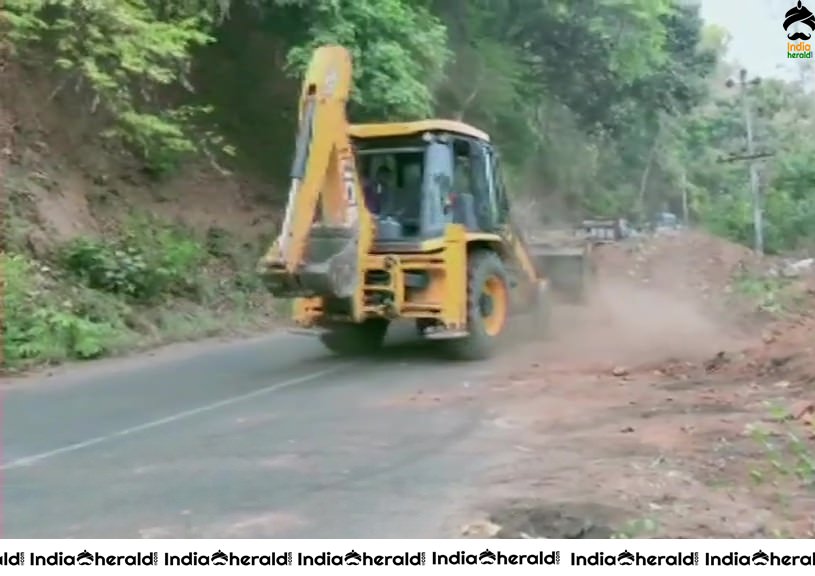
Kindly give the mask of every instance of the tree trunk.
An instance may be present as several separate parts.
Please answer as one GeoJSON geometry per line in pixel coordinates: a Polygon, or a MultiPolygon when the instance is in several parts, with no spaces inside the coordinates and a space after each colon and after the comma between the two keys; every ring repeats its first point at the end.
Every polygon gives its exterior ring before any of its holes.
{"type": "Polygon", "coordinates": [[[477,80],[473,89],[468,95],[462,103],[459,110],[455,115],[455,119],[459,121],[463,121],[464,116],[467,110],[477,96],[480,89],[480,80],[481,79],[477,80]]]}
{"type": "Polygon", "coordinates": [[[647,217],[645,202],[648,183],[649,178],[656,155],[657,146],[661,132],[661,122],[660,125],[657,129],[641,179],[639,193],[638,203],[639,211],[642,217],[647,217]]]}

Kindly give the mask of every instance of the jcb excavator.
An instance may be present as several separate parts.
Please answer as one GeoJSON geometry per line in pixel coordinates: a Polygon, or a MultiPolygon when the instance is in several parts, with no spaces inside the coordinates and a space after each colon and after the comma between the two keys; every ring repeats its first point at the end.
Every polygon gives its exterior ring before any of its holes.
{"type": "Polygon", "coordinates": [[[353,77],[350,53],[340,45],[317,48],[307,69],[299,104],[299,125],[287,207],[279,238],[259,262],[258,270],[273,295],[293,299],[293,317],[300,330],[317,334],[327,348],[341,355],[372,354],[382,343],[391,320],[411,319],[424,337],[443,340],[458,359],[482,359],[491,355],[506,332],[509,318],[520,312],[533,312],[542,330],[547,317],[548,286],[518,228],[510,221],[509,198],[501,176],[499,157],[486,133],[461,122],[443,120],[366,124],[350,124],[345,114],[353,77]],[[389,183],[375,176],[392,175],[389,183]]]}

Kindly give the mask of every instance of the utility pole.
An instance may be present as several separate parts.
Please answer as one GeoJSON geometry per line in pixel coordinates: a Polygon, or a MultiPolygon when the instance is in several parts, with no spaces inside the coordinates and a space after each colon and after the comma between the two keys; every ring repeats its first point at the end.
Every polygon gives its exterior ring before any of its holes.
{"type": "MultiPolygon", "coordinates": [[[[759,256],[764,255],[764,241],[763,210],[755,148],[752,110],[750,105],[748,88],[760,83],[760,78],[754,78],[748,82],[746,69],[741,69],[739,77],[740,98],[743,109],[747,141],[747,159],[749,159],[750,182],[753,210],[754,238],[754,249],[759,256]]],[[[727,86],[733,86],[733,81],[728,79],[727,86]]]]}
{"type": "MultiPolygon", "coordinates": [[[[755,158],[749,160],[750,182],[753,204],[753,214],[755,238],[755,250],[760,257],[764,252],[763,221],[763,210],[761,194],[759,184],[758,169],[755,158]]],[[[752,114],[748,95],[746,79],[746,70],[741,70],[740,79],[741,94],[744,112],[747,137],[747,149],[748,155],[753,156],[755,153],[752,114]]]]}

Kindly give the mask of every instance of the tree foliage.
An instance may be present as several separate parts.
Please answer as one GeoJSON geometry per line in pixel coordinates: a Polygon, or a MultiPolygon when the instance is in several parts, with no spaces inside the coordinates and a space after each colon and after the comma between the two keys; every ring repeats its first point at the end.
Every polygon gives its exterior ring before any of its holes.
{"type": "Polygon", "coordinates": [[[350,47],[354,64],[354,84],[356,88],[352,94],[355,116],[380,118],[395,117],[416,119],[433,114],[433,89],[449,56],[446,44],[446,29],[438,19],[420,5],[401,0],[326,0],[309,3],[304,7],[303,17],[309,24],[307,41],[290,49],[288,56],[289,70],[299,77],[307,65],[314,47],[323,44],[340,44],[350,47]]]}
{"type": "MultiPolygon", "coordinates": [[[[719,59],[728,38],[720,29],[705,27],[694,5],[676,0],[469,0],[5,0],[0,13],[19,57],[54,66],[56,87],[78,86],[87,92],[85,113],[100,110],[110,116],[113,133],[158,169],[169,167],[185,154],[235,152],[238,159],[255,158],[254,166],[268,167],[272,177],[285,178],[279,151],[287,149],[295,120],[296,82],[316,44],[341,43],[352,51],[355,66],[351,113],[356,120],[416,118],[433,115],[455,117],[487,129],[501,150],[515,188],[538,199],[543,213],[618,215],[644,219],[663,209],[681,210],[683,189],[689,191],[691,214],[713,228],[745,242],[751,237],[747,168],[743,162],[723,163],[720,158],[744,151],[744,121],[738,91],[725,89],[724,80],[734,70],[719,59]]],[[[773,250],[794,247],[813,234],[814,149],[806,138],[789,138],[790,133],[808,134],[813,126],[811,98],[789,83],[765,82],[749,95],[756,108],[756,138],[776,155],[762,164],[762,184],[767,197],[768,239],[773,250]]]]}
{"type": "Polygon", "coordinates": [[[116,133],[159,169],[178,155],[200,149],[190,135],[191,120],[208,109],[189,105],[171,106],[154,106],[160,88],[176,85],[189,85],[190,55],[193,49],[211,41],[211,13],[194,3],[175,3],[170,6],[146,0],[7,0],[2,9],[2,15],[11,26],[11,36],[23,49],[33,43],[46,47],[49,51],[39,54],[59,71],[59,87],[88,88],[88,111],[96,112],[100,107],[116,120],[116,133]]]}
{"type": "MultiPolygon", "coordinates": [[[[764,213],[766,218],[766,249],[772,252],[815,246],[815,153],[815,145],[809,140],[795,135],[811,132],[815,125],[815,108],[812,104],[812,96],[793,84],[770,80],[750,89],[747,95],[752,112],[757,151],[774,155],[759,162],[764,213]]],[[[747,150],[743,103],[737,92],[710,103],[685,118],[687,138],[684,144],[692,161],[689,165],[693,180],[697,185],[694,191],[702,221],[717,231],[752,246],[753,231],[751,197],[747,162],[722,162],[723,159],[746,154],[747,150]]]]}

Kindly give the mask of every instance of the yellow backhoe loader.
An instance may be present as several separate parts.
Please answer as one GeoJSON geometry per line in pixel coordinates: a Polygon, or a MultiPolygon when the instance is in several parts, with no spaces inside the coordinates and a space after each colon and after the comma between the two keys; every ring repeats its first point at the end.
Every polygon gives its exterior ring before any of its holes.
{"type": "Polygon", "coordinates": [[[299,105],[299,124],[287,207],[279,237],[258,264],[258,270],[273,295],[293,299],[293,319],[301,331],[316,334],[327,348],[340,355],[372,354],[382,343],[391,320],[413,320],[422,337],[438,339],[459,359],[482,359],[491,356],[507,331],[510,319],[519,313],[531,314],[543,332],[548,318],[548,283],[510,215],[509,198],[501,176],[499,157],[487,134],[465,123],[441,120],[350,125],[346,113],[352,78],[351,54],[341,46],[322,46],[315,51],[306,72],[299,105]]]}

